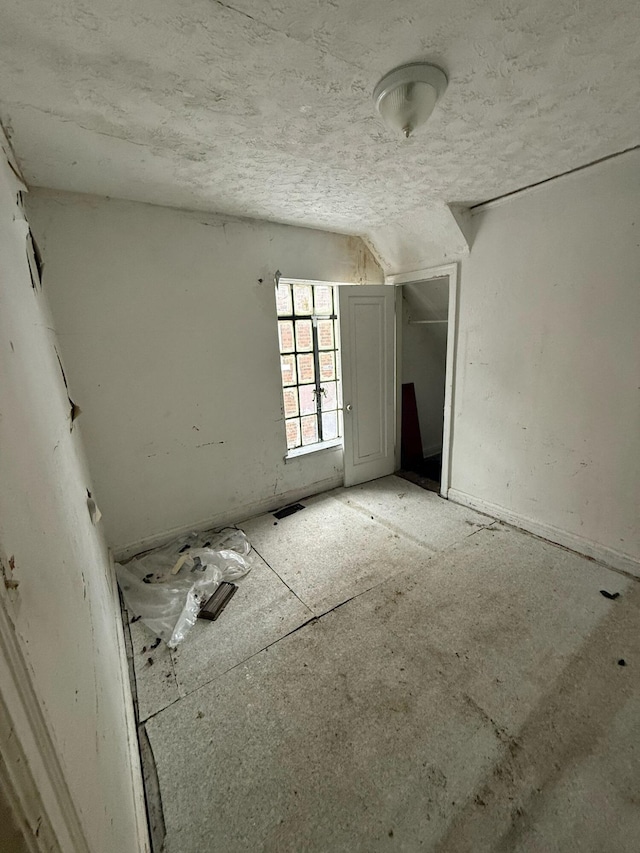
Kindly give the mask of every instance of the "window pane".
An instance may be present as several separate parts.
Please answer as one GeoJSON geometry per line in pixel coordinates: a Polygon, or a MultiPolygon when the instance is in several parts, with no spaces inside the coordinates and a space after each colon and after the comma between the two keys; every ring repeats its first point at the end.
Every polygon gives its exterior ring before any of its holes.
{"type": "Polygon", "coordinates": [[[297,356],[298,363],[299,383],[302,384],[311,383],[315,382],[315,374],[313,354],[303,354],[297,356]]]}
{"type": "Polygon", "coordinates": [[[317,286],[314,287],[315,313],[319,315],[329,315],[333,313],[333,309],[332,288],[328,286],[317,286]]]}
{"type": "Polygon", "coordinates": [[[293,314],[292,307],[291,284],[279,283],[276,292],[276,298],[277,312],[278,316],[289,315],[293,314]]]}
{"type": "Polygon", "coordinates": [[[298,418],[284,421],[286,425],[287,447],[289,449],[297,447],[301,445],[301,438],[300,419],[298,418]]]}
{"type": "Polygon", "coordinates": [[[343,435],[339,348],[339,326],[333,319],[312,320],[312,315],[326,318],[337,314],[337,297],[334,286],[322,285],[280,283],[276,290],[276,296],[283,390],[283,405],[288,449],[317,445],[322,435],[323,440],[331,441],[343,435]],[[321,401],[322,421],[320,424],[318,410],[321,401]]]}
{"type": "Polygon", "coordinates": [[[297,381],[296,376],[295,355],[283,355],[281,358],[281,364],[282,380],[283,386],[295,385],[297,381]]]}
{"type": "Polygon", "coordinates": [[[320,350],[330,350],[334,348],[334,329],[333,325],[334,321],[330,320],[318,320],[318,344],[320,350]]]}
{"type": "Polygon", "coordinates": [[[311,320],[297,320],[295,324],[296,344],[296,348],[298,352],[311,352],[313,349],[312,326],[311,320]]]}
{"type": "Polygon", "coordinates": [[[323,412],[322,416],[323,436],[323,441],[327,441],[338,437],[338,419],[337,412],[323,412]]]}
{"type": "Polygon", "coordinates": [[[316,414],[311,416],[301,418],[302,430],[302,444],[303,446],[319,442],[318,441],[318,431],[317,418],[316,414]]]}
{"type": "Polygon", "coordinates": [[[315,385],[299,386],[300,408],[300,415],[308,415],[313,414],[317,411],[316,400],[316,390],[315,385]]]}
{"type": "Polygon", "coordinates": [[[310,315],[313,313],[312,306],[312,285],[296,284],[293,287],[293,293],[295,312],[298,315],[310,315]]]}
{"type": "Polygon", "coordinates": [[[319,355],[320,381],[325,381],[336,380],[335,359],[335,352],[320,352],[319,355]]]}
{"type": "Polygon", "coordinates": [[[322,397],[322,410],[325,411],[335,410],[337,407],[337,391],[335,382],[327,382],[322,385],[323,392],[322,397]]]}
{"type": "Polygon", "coordinates": [[[298,401],[298,395],[295,388],[287,388],[283,390],[284,406],[284,412],[285,418],[295,417],[299,414],[298,401]]]}
{"type": "Polygon", "coordinates": [[[293,352],[295,348],[294,343],[293,322],[288,320],[283,321],[278,321],[278,329],[280,348],[281,353],[293,352]]]}

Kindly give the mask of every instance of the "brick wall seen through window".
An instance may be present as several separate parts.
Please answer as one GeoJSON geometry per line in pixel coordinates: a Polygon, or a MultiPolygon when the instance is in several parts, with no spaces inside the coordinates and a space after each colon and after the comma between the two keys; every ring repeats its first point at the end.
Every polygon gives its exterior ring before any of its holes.
{"type": "Polygon", "coordinates": [[[342,435],[342,410],[337,309],[337,295],[332,285],[291,282],[280,279],[276,291],[276,299],[287,449],[292,450],[301,447],[308,447],[337,439],[342,435]]]}

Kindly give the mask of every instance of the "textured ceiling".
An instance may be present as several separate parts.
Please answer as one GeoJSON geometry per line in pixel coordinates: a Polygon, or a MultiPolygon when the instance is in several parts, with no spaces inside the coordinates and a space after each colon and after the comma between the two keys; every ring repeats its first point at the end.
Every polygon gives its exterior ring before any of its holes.
{"type": "Polygon", "coordinates": [[[366,236],[387,269],[398,271],[461,253],[466,244],[446,203],[471,203],[494,197],[640,143],[638,108],[640,101],[640,17],[636,0],[357,0],[150,0],[3,0],[0,16],[0,115],[11,131],[17,154],[30,184],[293,223],[366,236]],[[379,77],[396,65],[424,58],[441,65],[449,74],[449,87],[423,131],[407,141],[395,138],[375,116],[370,95],[379,77]]]}

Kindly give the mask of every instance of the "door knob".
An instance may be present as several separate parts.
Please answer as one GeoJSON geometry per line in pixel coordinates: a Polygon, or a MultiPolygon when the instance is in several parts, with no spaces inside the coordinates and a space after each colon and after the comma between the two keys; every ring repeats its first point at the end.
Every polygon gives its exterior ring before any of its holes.
{"type": "Polygon", "coordinates": [[[351,412],[352,410],[352,406],[351,404],[347,404],[346,407],[345,406],[347,412],[351,412]]]}

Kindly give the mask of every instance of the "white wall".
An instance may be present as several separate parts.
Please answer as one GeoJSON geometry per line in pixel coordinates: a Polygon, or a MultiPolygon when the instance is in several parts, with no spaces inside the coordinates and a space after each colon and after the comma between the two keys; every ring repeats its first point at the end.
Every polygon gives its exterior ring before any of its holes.
{"type": "Polygon", "coordinates": [[[0,164],[0,477],[0,566],[0,706],[11,721],[10,732],[3,724],[2,748],[18,748],[26,754],[26,762],[10,762],[9,773],[22,779],[31,774],[34,789],[24,806],[32,821],[30,830],[51,826],[63,853],[89,850],[93,853],[140,853],[145,831],[142,816],[136,743],[129,743],[132,708],[126,671],[122,666],[121,629],[112,573],[102,532],[91,523],[87,507],[88,478],[77,428],[70,431],[69,405],[55,351],[56,341],[44,294],[32,285],[26,253],[27,224],[16,196],[21,187],[2,156],[0,164]],[[32,805],[41,798],[44,813],[38,821],[32,805]]]}
{"type": "Polygon", "coordinates": [[[462,261],[452,474],[453,491],[487,502],[520,518],[530,519],[552,538],[565,531],[563,542],[588,551],[593,545],[610,560],[629,569],[640,556],[640,332],[640,152],[634,151],[476,213],[477,233],[470,257],[462,261]]]}
{"type": "Polygon", "coordinates": [[[118,551],[144,546],[172,530],[236,520],[341,482],[343,456],[340,449],[283,463],[286,450],[282,410],[273,279],[276,268],[285,276],[359,283],[381,281],[381,272],[359,239],[311,230],[85,196],[39,192],[29,199],[30,216],[45,259],[44,289],[49,296],[64,355],[72,396],[82,409],[81,421],[96,492],[104,516],[109,542],[118,551]]]}

